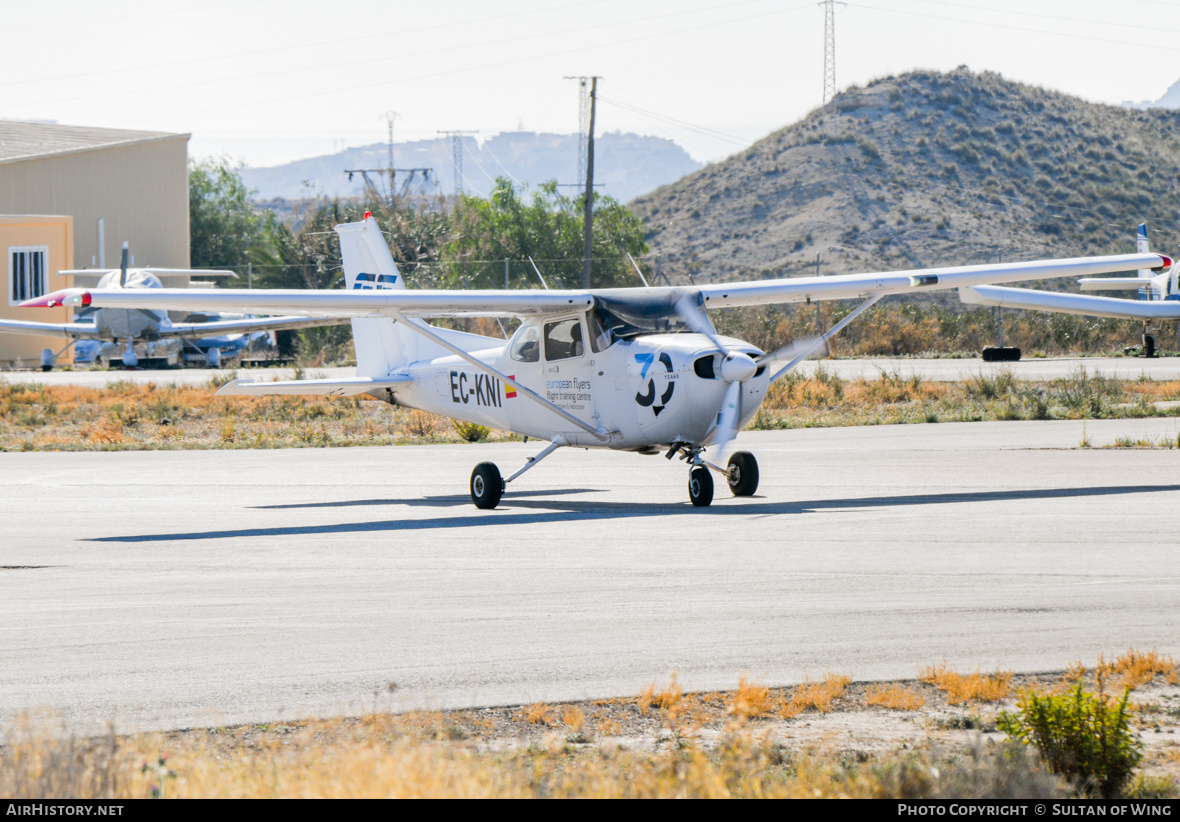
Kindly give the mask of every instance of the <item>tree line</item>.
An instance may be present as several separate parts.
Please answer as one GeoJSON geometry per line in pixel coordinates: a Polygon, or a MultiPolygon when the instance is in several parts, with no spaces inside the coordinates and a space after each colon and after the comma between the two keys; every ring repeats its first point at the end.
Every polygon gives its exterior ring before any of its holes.
{"type": "MultiPolygon", "coordinates": [[[[487,199],[466,195],[450,199],[383,198],[373,189],[356,198],[314,198],[296,202],[293,214],[286,220],[256,205],[236,168],[223,159],[192,162],[189,173],[191,264],[195,267],[231,268],[239,273],[238,286],[245,286],[244,272],[251,267],[256,288],[335,288],[344,282],[339,247],[333,228],[337,223],[357,221],[369,210],[382,228],[394,258],[413,287],[505,287],[504,268],[487,266],[487,282],[473,282],[482,262],[535,260],[550,287],[580,287],[584,248],[582,198],[563,195],[553,180],[531,192],[501,177],[487,199]]],[[[640,257],[648,251],[641,222],[628,208],[609,196],[595,194],[591,284],[598,288],[638,284],[626,255],[640,257]]],[[[538,283],[530,266],[510,265],[507,287],[536,287],[538,283]]]]}

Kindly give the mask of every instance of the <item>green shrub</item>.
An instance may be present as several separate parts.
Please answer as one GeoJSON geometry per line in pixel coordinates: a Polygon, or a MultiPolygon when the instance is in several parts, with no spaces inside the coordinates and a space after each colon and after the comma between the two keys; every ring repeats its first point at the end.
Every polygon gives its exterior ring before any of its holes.
{"type": "Polygon", "coordinates": [[[1127,706],[1130,690],[1126,688],[1122,699],[1111,705],[1102,692],[1087,693],[1080,680],[1072,689],[1060,695],[1042,694],[1027,690],[1019,700],[1017,714],[1003,712],[996,721],[999,729],[1015,740],[1035,746],[1051,771],[1075,782],[1080,792],[1089,795],[1098,793],[1107,798],[1118,797],[1142,758],[1142,744],[1130,726],[1127,706]]]}
{"type": "Polygon", "coordinates": [[[458,420],[453,420],[453,425],[458,435],[468,442],[478,442],[484,440],[491,431],[488,427],[475,423],[471,423],[458,420]]]}

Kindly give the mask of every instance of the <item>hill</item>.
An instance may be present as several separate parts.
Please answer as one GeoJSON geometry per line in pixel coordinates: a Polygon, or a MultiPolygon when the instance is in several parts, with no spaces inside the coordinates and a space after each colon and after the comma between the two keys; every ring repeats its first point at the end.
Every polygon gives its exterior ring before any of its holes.
{"type": "MultiPolygon", "coordinates": [[[[472,137],[463,138],[463,169],[468,191],[489,192],[496,177],[505,176],[534,187],[553,178],[562,183],[577,183],[578,136],[520,131],[500,133],[479,143],[472,137]]],[[[595,170],[597,190],[625,202],[702,167],[670,139],[614,132],[595,137],[595,170]]],[[[258,200],[302,198],[319,192],[328,196],[351,196],[363,193],[363,180],[358,174],[350,181],[344,169],[388,168],[388,144],[380,143],[268,168],[243,168],[241,175],[248,188],[257,189],[258,200]]],[[[438,139],[395,144],[395,165],[399,168],[432,168],[434,178],[426,193],[451,194],[454,190],[454,166],[450,139],[438,139]]],[[[410,191],[418,194],[422,188],[422,177],[414,177],[410,191]]]]}
{"type": "Polygon", "coordinates": [[[815,274],[823,274],[1133,251],[1133,226],[1146,220],[1154,248],[1174,251],[1180,239],[1180,111],[1140,111],[1090,102],[961,68],[949,73],[915,72],[848,89],[823,108],[761,140],[748,149],[635,200],[630,206],[644,221],[651,248],[662,255],[664,271],[675,280],[688,274],[725,280],[815,274]]]}

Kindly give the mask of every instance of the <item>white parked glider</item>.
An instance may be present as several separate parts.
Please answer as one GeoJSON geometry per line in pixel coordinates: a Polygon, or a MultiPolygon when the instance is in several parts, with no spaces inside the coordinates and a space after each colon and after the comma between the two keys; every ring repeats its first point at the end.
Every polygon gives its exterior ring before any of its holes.
{"type": "MultiPolygon", "coordinates": [[[[995,286],[974,286],[960,288],[960,298],[963,303],[1121,319],[1139,319],[1144,321],[1143,341],[1144,353],[1151,357],[1156,349],[1153,323],[1166,320],[1180,320],[1180,266],[1173,266],[1170,271],[1155,274],[1155,269],[1141,268],[1135,277],[1083,278],[1078,281],[1081,291],[1098,291],[1137,290],[1138,300],[995,286]]],[[[1136,235],[1138,253],[1149,253],[1146,224],[1139,224],[1136,235]]]]}
{"type": "Polygon", "coordinates": [[[885,295],[980,284],[1171,266],[1171,260],[1156,253],[682,287],[569,290],[407,290],[375,221],[367,214],[362,222],[338,225],[347,290],[168,290],[70,289],[27,303],[31,305],[91,305],[153,310],[170,309],[289,313],[352,318],[358,372],[356,378],[278,382],[230,382],[217,393],[229,395],[296,394],[347,395],[366,393],[386,401],[549,441],[549,445],[505,480],[494,463],[477,464],[469,484],[475,506],[494,509],[507,485],[560,446],[596,447],[681,458],[689,465],[689,497],[695,506],[709,505],[713,496],[712,470],[724,477],[735,496],[752,496],[758,485],[758,465],[752,453],[736,451],[723,467],[721,458],[704,459],[707,447],[719,454],[754,415],[771,384],[885,295]],[[766,353],[743,341],[717,335],[704,309],[711,308],[855,298],[864,302],[825,334],[766,353]],[[430,326],[422,318],[444,316],[517,316],[523,323],[508,341],[430,326]]]}
{"type": "MultiPolygon", "coordinates": [[[[65,338],[70,341],[59,351],[43,350],[41,364],[43,370],[50,370],[61,355],[79,340],[100,340],[108,343],[96,359],[110,360],[119,359],[125,368],[135,368],[144,360],[152,360],[170,365],[178,364],[185,340],[259,331],[276,331],[345,323],[345,318],[310,318],[303,316],[258,317],[197,323],[173,323],[163,309],[92,307],[69,323],[51,323],[0,319],[0,332],[65,338]]],[[[90,270],[71,270],[59,272],[68,275],[101,275],[95,290],[163,290],[161,279],[192,276],[211,277],[236,277],[232,271],[192,269],[128,268],[129,245],[124,242],[120,268],[105,272],[90,270]]],[[[220,349],[210,348],[205,354],[209,367],[220,367],[220,349]]]]}

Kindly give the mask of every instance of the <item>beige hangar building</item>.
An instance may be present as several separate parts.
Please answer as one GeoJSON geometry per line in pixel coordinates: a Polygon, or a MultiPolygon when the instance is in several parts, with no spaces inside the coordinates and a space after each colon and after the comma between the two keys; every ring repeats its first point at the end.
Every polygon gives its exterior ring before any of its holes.
{"type": "MultiPolygon", "coordinates": [[[[108,269],[118,267],[122,242],[128,242],[134,265],[179,268],[190,266],[187,152],[189,134],[182,134],[0,121],[0,248],[4,253],[5,299],[0,300],[0,318],[67,323],[71,309],[17,309],[20,301],[72,285],[58,271],[88,268],[108,269]]],[[[43,348],[62,349],[65,339],[0,333],[0,368],[38,365],[43,348]]],[[[72,362],[68,353],[59,362],[72,362]]]]}

